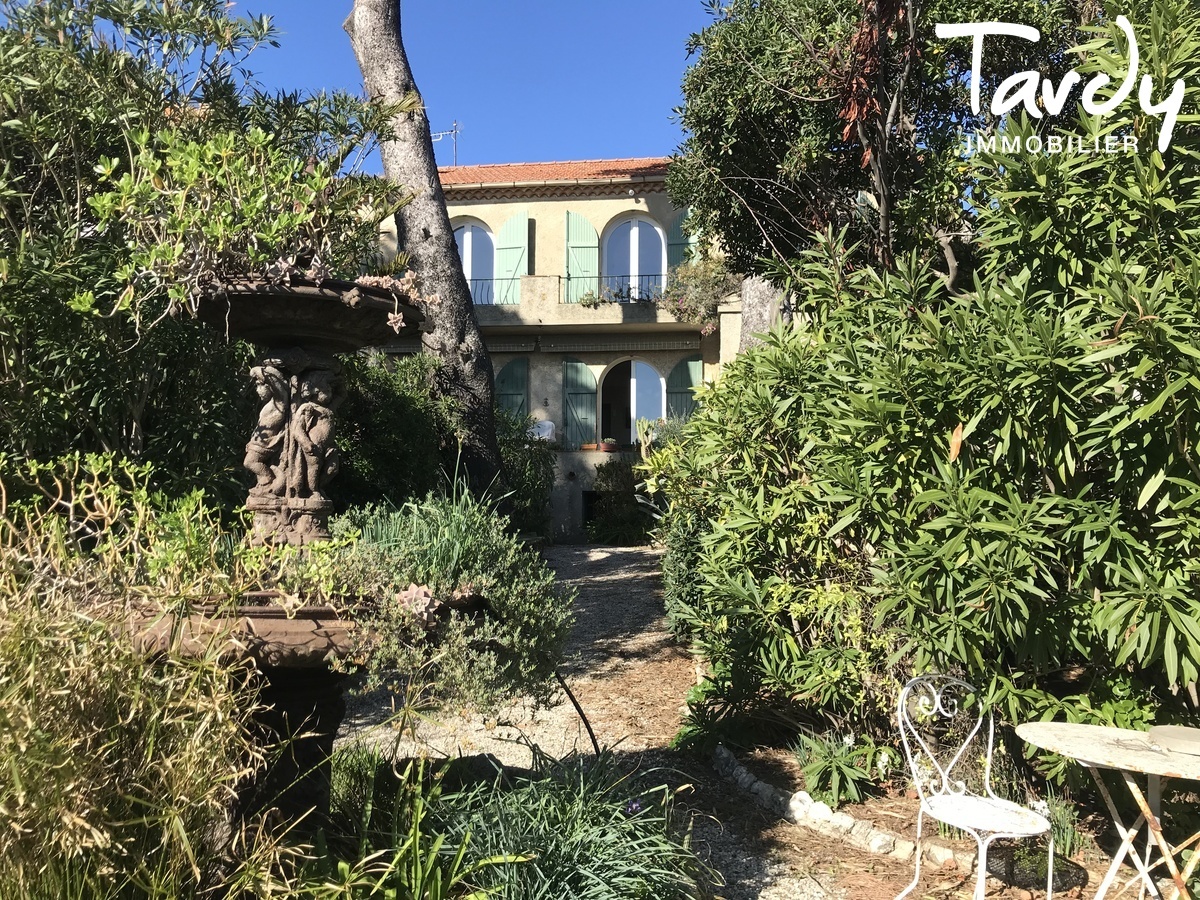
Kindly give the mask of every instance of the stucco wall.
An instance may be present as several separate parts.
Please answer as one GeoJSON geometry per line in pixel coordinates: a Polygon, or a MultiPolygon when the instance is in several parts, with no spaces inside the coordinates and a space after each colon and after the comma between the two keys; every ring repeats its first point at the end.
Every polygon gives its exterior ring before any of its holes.
{"type": "MultiPolygon", "coordinates": [[[[693,354],[697,351],[649,351],[633,354],[596,351],[579,351],[567,354],[539,352],[525,354],[493,353],[492,358],[496,372],[514,358],[523,357],[529,359],[529,391],[530,413],[536,420],[549,420],[554,423],[556,439],[562,440],[564,425],[564,415],[562,389],[562,367],[564,358],[569,356],[585,363],[596,379],[599,391],[604,374],[616,363],[633,358],[652,365],[662,378],[666,378],[677,363],[693,354]]],[[[592,489],[596,466],[614,458],[614,454],[599,451],[563,450],[557,454],[556,478],[551,498],[552,539],[562,542],[584,540],[583,492],[592,489]]],[[[701,352],[706,380],[714,376],[718,367],[718,342],[714,340],[702,343],[701,352]]]]}
{"type": "Polygon", "coordinates": [[[679,214],[663,190],[630,196],[574,197],[559,199],[542,199],[487,201],[449,200],[447,206],[452,222],[456,226],[466,219],[481,221],[495,237],[508,219],[522,209],[526,210],[531,222],[532,244],[529,275],[562,276],[566,269],[566,214],[568,210],[585,217],[596,230],[601,242],[601,266],[603,271],[603,248],[606,226],[622,216],[638,213],[648,216],[661,228],[664,241],[671,226],[679,214]]]}

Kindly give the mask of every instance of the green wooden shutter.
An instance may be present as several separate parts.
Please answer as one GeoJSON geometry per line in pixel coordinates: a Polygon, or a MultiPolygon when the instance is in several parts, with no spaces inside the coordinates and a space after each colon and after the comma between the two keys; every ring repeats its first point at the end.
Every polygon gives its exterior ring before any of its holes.
{"type": "Polygon", "coordinates": [[[566,215],[566,275],[567,283],[565,299],[569,303],[578,303],[581,297],[590,291],[594,294],[599,293],[599,238],[595,229],[585,217],[567,210],[566,215]]]}
{"type": "Polygon", "coordinates": [[[686,209],[676,217],[668,231],[667,238],[667,253],[668,271],[672,271],[687,261],[691,251],[695,244],[695,239],[685,233],[683,225],[687,215],[686,209]]]}
{"type": "Polygon", "coordinates": [[[496,376],[495,389],[496,402],[499,407],[521,416],[529,415],[528,388],[528,377],[529,361],[524,358],[516,358],[505,365],[496,376]]]}
{"type": "Polygon", "coordinates": [[[529,235],[528,212],[523,210],[508,219],[498,233],[496,247],[495,304],[517,304],[520,300],[520,276],[527,275],[529,271],[528,239],[529,235]]]}
{"type": "Polygon", "coordinates": [[[585,443],[596,442],[596,418],[597,386],[595,378],[589,368],[582,361],[566,357],[563,362],[563,408],[564,412],[563,445],[568,448],[576,448],[585,443]]]}
{"type": "Polygon", "coordinates": [[[696,407],[693,390],[702,383],[702,361],[698,355],[680,361],[672,370],[667,380],[667,417],[686,419],[692,414],[696,407]]]}

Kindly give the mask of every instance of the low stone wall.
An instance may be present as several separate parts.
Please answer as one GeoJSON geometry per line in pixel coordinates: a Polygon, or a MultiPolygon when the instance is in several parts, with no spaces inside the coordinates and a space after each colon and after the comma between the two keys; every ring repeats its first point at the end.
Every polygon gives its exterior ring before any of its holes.
{"type": "MultiPolygon", "coordinates": [[[[853,847],[878,855],[884,855],[903,860],[912,859],[917,848],[914,842],[877,827],[872,822],[855,818],[846,813],[832,810],[826,803],[814,800],[805,790],[789,793],[758,779],[740,763],[728,749],[719,745],[714,752],[714,767],[718,773],[750,795],[759,805],[789,821],[823,835],[841,840],[853,847]]],[[[961,872],[973,872],[976,860],[976,852],[955,849],[927,836],[923,841],[923,860],[935,866],[940,866],[953,859],[961,872]]]]}

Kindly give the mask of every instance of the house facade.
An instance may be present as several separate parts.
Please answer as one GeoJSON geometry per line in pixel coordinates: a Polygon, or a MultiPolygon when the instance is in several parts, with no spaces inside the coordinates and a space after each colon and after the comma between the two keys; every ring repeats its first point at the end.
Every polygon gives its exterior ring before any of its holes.
{"type": "Polygon", "coordinates": [[[555,540],[582,540],[591,504],[596,466],[614,457],[600,447],[613,444],[635,457],[638,419],[686,418],[694,407],[692,388],[715,377],[723,360],[737,348],[739,321],[736,302],[724,307],[717,330],[680,321],[656,304],[670,271],[684,261],[691,249],[682,229],[684,212],[672,205],[665,191],[666,158],[446,167],[438,169],[463,266],[471,288],[477,319],[494,365],[498,405],[536,419],[539,432],[560,447],[550,515],[555,540]]]}

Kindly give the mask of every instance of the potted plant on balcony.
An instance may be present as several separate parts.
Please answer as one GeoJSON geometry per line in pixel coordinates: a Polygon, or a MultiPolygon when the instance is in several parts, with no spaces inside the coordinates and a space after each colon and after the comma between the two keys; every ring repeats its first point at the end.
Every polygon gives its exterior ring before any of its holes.
{"type": "Polygon", "coordinates": [[[614,437],[605,437],[598,443],[598,449],[603,452],[615,452],[619,450],[620,446],[614,437]]]}

